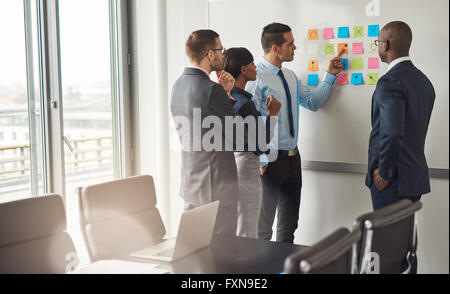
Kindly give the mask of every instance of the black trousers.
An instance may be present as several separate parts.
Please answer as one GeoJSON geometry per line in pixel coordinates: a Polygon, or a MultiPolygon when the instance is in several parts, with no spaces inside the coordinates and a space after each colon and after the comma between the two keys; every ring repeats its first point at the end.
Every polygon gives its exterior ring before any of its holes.
{"type": "Polygon", "coordinates": [[[283,242],[293,243],[294,239],[294,233],[298,225],[299,211],[301,195],[302,180],[300,156],[298,150],[296,155],[290,156],[286,153],[278,153],[276,161],[270,163],[264,174],[261,177],[263,189],[262,204],[260,216],[259,220],[258,237],[262,239],[271,240],[273,232],[272,229],[276,212],[277,214],[277,228],[276,241],[283,242]]]}

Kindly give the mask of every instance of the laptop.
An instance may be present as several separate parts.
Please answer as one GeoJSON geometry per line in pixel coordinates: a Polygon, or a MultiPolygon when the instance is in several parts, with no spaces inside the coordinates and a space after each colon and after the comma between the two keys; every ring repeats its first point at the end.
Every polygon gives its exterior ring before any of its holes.
{"type": "Polygon", "coordinates": [[[130,256],[133,257],[148,259],[171,262],[208,246],[211,241],[216,218],[219,205],[219,201],[216,201],[182,213],[180,221],[177,237],[172,239],[169,239],[142,250],[131,253],[130,256]]]}

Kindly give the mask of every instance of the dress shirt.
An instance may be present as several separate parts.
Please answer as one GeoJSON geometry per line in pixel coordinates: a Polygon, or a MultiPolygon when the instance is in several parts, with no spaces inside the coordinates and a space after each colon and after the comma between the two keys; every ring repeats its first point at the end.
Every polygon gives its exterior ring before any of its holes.
{"type": "MultiPolygon", "coordinates": [[[[269,145],[269,149],[280,150],[292,150],[297,146],[299,125],[299,105],[313,111],[317,111],[319,107],[325,103],[329,96],[331,88],[337,77],[326,72],[321,82],[315,90],[310,90],[308,86],[303,85],[301,81],[292,70],[283,67],[280,69],[263,58],[263,59],[257,66],[257,80],[252,82],[247,83],[246,90],[252,94],[254,102],[261,115],[267,116],[268,112],[265,103],[268,96],[272,95],[283,104],[278,115],[278,124],[277,135],[269,145]],[[290,132],[288,106],[285,89],[282,81],[278,73],[281,69],[284,76],[286,80],[291,94],[292,114],[294,122],[294,136],[291,136],[290,132]]],[[[266,155],[260,155],[261,167],[268,163],[266,155]]]]}

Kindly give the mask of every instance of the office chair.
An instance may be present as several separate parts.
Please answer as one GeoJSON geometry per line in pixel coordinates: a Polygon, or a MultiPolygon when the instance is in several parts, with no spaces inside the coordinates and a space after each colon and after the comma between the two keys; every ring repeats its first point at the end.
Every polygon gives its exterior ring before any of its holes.
{"type": "Polygon", "coordinates": [[[78,189],[81,229],[91,261],[124,256],[131,252],[145,248],[161,241],[166,232],[159,212],[156,206],[156,196],[153,178],[148,175],[131,177],[83,187],[78,189]]]}
{"type": "Polygon", "coordinates": [[[78,262],[78,258],[71,237],[65,232],[66,226],[66,218],[64,206],[61,196],[54,194],[45,196],[36,197],[0,204],[0,274],[61,274],[74,269],[78,262]]]}
{"type": "Polygon", "coordinates": [[[360,240],[361,236],[361,231],[357,229],[351,232],[346,228],[340,228],[317,243],[306,249],[304,249],[287,257],[285,262],[284,269],[285,273],[290,274],[353,274],[358,272],[357,265],[357,244],[360,240]]]}
{"type": "Polygon", "coordinates": [[[361,273],[377,272],[385,274],[415,273],[417,264],[416,256],[417,240],[417,226],[415,214],[422,206],[421,202],[413,202],[407,199],[404,199],[384,208],[362,215],[355,220],[354,224],[354,228],[360,228],[362,232],[358,261],[361,273]]]}

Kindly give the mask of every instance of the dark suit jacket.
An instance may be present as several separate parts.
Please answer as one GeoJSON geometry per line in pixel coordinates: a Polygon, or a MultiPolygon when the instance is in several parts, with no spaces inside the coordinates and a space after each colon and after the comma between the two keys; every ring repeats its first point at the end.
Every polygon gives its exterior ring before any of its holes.
{"type": "Polygon", "coordinates": [[[435,98],[435,91],[429,79],[409,61],[403,61],[396,65],[378,81],[372,100],[372,130],[370,135],[368,163],[368,172],[366,178],[366,184],[369,188],[372,183],[372,171],[378,168],[381,177],[390,181],[398,179],[399,196],[417,196],[430,192],[430,186],[428,168],[424,152],[425,140],[435,98]]]}
{"type": "Polygon", "coordinates": [[[224,126],[225,116],[235,116],[232,102],[221,85],[210,80],[208,76],[201,70],[193,68],[185,68],[183,74],[178,78],[173,87],[170,106],[182,147],[181,182],[180,195],[187,204],[202,205],[219,199],[222,204],[236,203],[239,197],[238,186],[237,170],[233,151],[216,151],[225,149],[225,141],[234,140],[225,136],[225,126],[221,131],[222,147],[214,150],[205,150],[201,144],[206,135],[213,127],[212,125],[203,128],[199,131],[193,131],[199,129],[206,116],[215,116],[224,126]],[[201,120],[194,120],[193,112],[194,108],[201,112],[201,120]],[[187,129],[181,123],[190,124],[187,129]]]}

